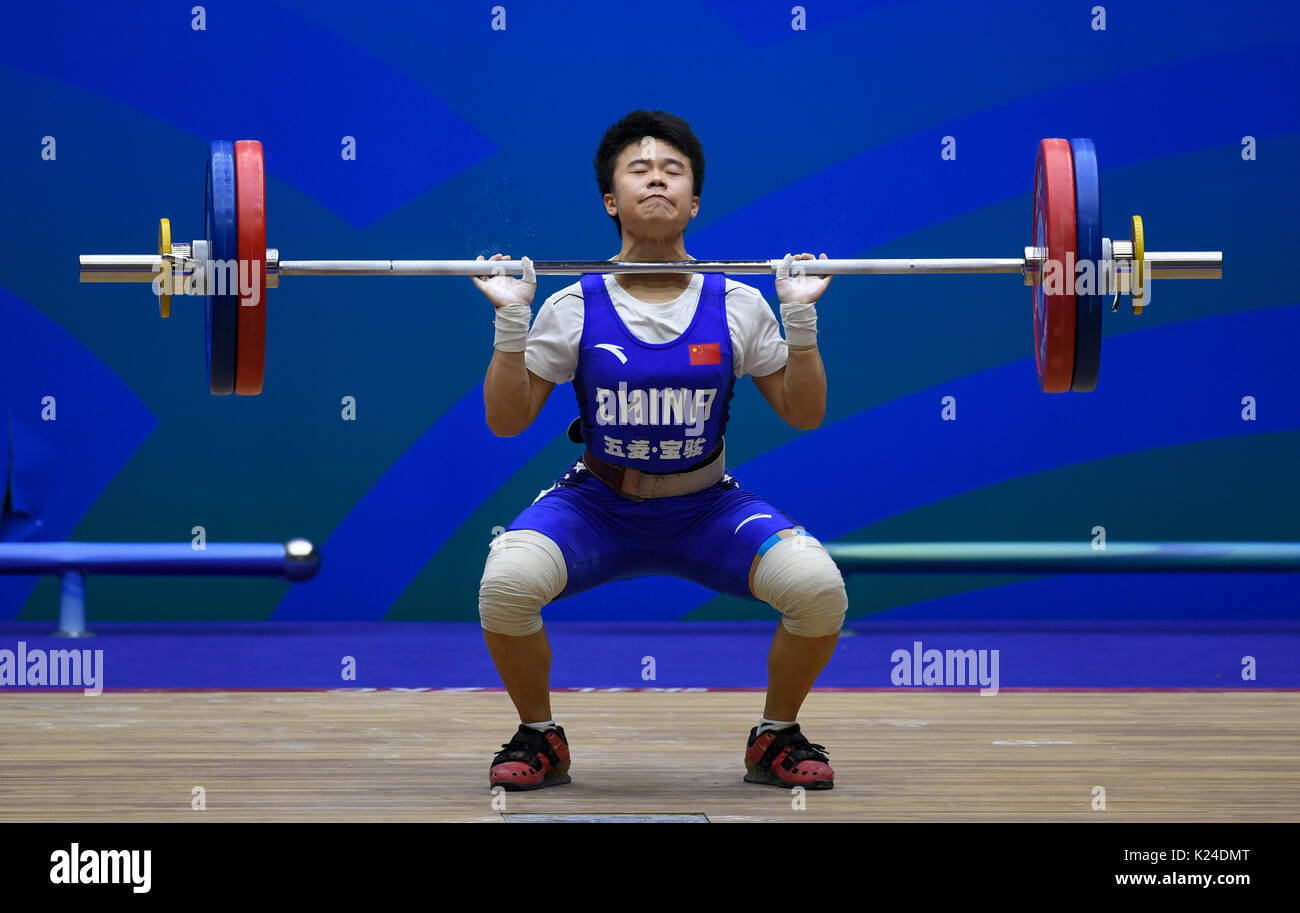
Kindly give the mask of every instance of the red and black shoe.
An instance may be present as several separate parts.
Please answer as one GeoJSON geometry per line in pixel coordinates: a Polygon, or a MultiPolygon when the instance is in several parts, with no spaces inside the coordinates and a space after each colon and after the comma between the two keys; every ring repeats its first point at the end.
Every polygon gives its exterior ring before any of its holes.
{"type": "Polygon", "coordinates": [[[801,732],[799,724],[778,731],[767,731],[761,736],[757,734],[758,726],[750,730],[745,758],[747,772],[743,781],[789,788],[800,786],[809,789],[833,789],[834,773],[828,762],[828,753],[824,746],[809,742],[801,732]]]}
{"type": "Polygon", "coordinates": [[[504,744],[493,760],[490,775],[490,787],[500,786],[509,791],[538,789],[572,782],[569,776],[570,756],[567,739],[561,726],[541,732],[521,724],[510,742],[504,744]]]}

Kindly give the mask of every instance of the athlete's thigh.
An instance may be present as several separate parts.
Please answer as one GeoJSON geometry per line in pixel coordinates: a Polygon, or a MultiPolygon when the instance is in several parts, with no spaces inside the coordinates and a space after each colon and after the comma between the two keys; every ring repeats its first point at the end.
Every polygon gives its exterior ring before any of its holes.
{"type": "Polygon", "coordinates": [[[567,583],[557,600],[580,593],[606,582],[654,573],[643,567],[647,553],[643,543],[630,533],[638,526],[627,514],[637,509],[637,504],[620,497],[577,461],[551,488],[543,492],[511,522],[507,529],[531,529],[543,533],[557,543],[566,561],[567,583]]]}
{"type": "Polygon", "coordinates": [[[800,527],[799,523],[778,508],[735,483],[731,486],[718,486],[706,504],[701,504],[698,517],[673,544],[680,575],[716,591],[741,598],[758,601],[750,589],[750,573],[759,550],[785,530],[800,527]]]}

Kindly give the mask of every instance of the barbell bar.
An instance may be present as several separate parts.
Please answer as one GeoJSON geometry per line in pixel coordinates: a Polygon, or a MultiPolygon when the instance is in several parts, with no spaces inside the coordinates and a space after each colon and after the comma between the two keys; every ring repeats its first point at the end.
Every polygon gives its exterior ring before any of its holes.
{"type": "MultiPolygon", "coordinates": [[[[1150,279],[1221,279],[1222,251],[1147,251],[1142,217],[1133,215],[1128,239],[1108,239],[1101,235],[1099,168],[1091,140],[1044,139],[1039,144],[1036,164],[1032,242],[1017,258],[838,259],[793,261],[791,272],[821,275],[1019,275],[1032,292],[1036,358],[1040,387],[1046,392],[1094,390],[1100,367],[1102,297],[1111,296],[1110,309],[1116,311],[1120,294],[1129,294],[1136,315],[1150,299],[1150,279]]],[[[172,241],[169,219],[160,222],[158,253],[142,255],[80,255],[80,282],[151,283],[160,299],[160,312],[168,317],[171,294],[206,297],[206,353],[211,393],[260,394],[265,360],[265,293],[287,276],[469,276],[523,275],[523,260],[281,260],[279,249],[265,247],[265,185],[261,143],[213,141],[207,165],[205,209],[206,238],[187,244],[172,241]]],[[[785,259],[630,262],[610,260],[536,260],[531,262],[537,275],[582,275],[592,273],[688,273],[779,274],[785,259]]]]}
{"type": "MultiPolygon", "coordinates": [[[[280,260],[278,249],[266,250],[268,285],[272,277],[301,276],[305,277],[464,276],[523,275],[522,261],[434,260],[280,260]]],[[[809,274],[824,275],[945,275],[1002,274],[1026,275],[1026,284],[1036,284],[1045,258],[1041,249],[1027,248],[1024,258],[836,259],[794,262],[809,274]]],[[[591,273],[687,273],[776,274],[784,260],[596,261],[532,260],[537,275],[583,275],[591,273]]],[[[81,255],[79,281],[89,283],[152,283],[168,259],[177,288],[196,271],[202,272],[205,262],[190,255],[167,257],[156,255],[81,255]]],[[[1147,277],[1153,279],[1220,279],[1222,272],[1222,252],[1146,252],[1147,277]]],[[[1131,267],[1131,255],[1116,256],[1115,276],[1128,277],[1131,267]]],[[[1129,283],[1121,277],[1114,291],[1129,292],[1129,283]]]]}

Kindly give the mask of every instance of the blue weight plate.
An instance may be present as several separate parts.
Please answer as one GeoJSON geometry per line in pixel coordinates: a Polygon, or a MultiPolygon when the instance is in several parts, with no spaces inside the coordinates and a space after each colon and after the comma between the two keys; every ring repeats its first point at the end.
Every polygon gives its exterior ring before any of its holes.
{"type": "MultiPolygon", "coordinates": [[[[229,141],[211,141],[206,181],[205,222],[209,257],[219,265],[237,261],[238,251],[236,183],[233,143],[229,141]]],[[[237,269],[224,289],[228,294],[208,294],[206,301],[206,344],[210,392],[215,395],[230,395],[234,390],[237,358],[239,290],[237,269]]],[[[215,279],[217,288],[208,292],[220,290],[227,270],[218,269],[208,275],[215,279]]]]}
{"type": "Polygon", "coordinates": [[[1078,294],[1076,299],[1077,319],[1075,342],[1075,357],[1071,390],[1075,392],[1092,392],[1097,384],[1100,363],[1104,298],[1100,292],[1102,241],[1099,171],[1094,144],[1090,139],[1071,139],[1071,145],[1075,174],[1078,262],[1091,261],[1093,265],[1091,294],[1078,294]]]}

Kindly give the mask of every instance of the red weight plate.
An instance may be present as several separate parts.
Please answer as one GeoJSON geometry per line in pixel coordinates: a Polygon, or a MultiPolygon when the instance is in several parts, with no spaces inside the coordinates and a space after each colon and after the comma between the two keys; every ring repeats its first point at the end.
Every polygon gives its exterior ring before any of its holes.
{"type": "Polygon", "coordinates": [[[236,141],[234,146],[238,219],[238,255],[240,263],[240,305],[238,309],[238,338],[235,392],[242,395],[256,395],[262,393],[265,363],[266,300],[266,261],[265,185],[262,147],[259,141],[236,141]]]}
{"type": "Polygon", "coordinates": [[[1033,246],[1045,249],[1047,259],[1040,274],[1040,284],[1032,286],[1035,330],[1035,350],[1040,386],[1045,393],[1070,391],[1073,375],[1077,318],[1075,286],[1075,265],[1078,256],[1076,205],[1073,162],[1070,144],[1066,139],[1043,139],[1038,148],[1034,197],[1033,246]]]}

